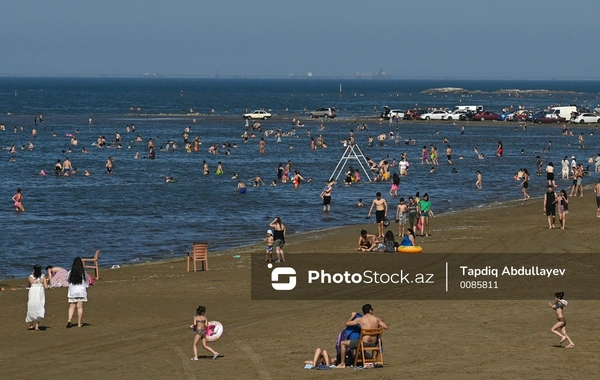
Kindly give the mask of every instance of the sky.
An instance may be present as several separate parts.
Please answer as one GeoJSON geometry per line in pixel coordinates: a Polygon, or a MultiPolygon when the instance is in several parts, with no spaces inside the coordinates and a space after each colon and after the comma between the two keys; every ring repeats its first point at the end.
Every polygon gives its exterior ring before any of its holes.
{"type": "Polygon", "coordinates": [[[597,35],[600,0],[502,0],[423,0],[417,1],[381,0],[303,0],[293,2],[289,0],[170,0],[105,0],[99,1],[51,0],[5,0],[2,6],[2,20],[0,74],[75,75],[93,74],[240,75],[272,76],[277,75],[351,76],[357,73],[371,73],[381,70],[396,77],[525,78],[600,78],[600,49],[597,35]]]}

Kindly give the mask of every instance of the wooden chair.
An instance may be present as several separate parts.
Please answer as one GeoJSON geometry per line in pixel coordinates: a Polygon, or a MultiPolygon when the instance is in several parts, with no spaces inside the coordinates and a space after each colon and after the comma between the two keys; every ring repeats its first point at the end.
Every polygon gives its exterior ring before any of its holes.
{"type": "Polygon", "coordinates": [[[81,259],[83,263],[84,268],[94,269],[95,271],[95,279],[98,280],[99,278],[99,269],[98,262],[99,258],[100,250],[97,250],[93,258],[83,258],[81,259]]]}
{"type": "Polygon", "coordinates": [[[383,328],[378,328],[376,329],[361,329],[361,331],[355,356],[354,365],[355,367],[360,360],[363,366],[368,363],[378,364],[383,365],[382,340],[383,332],[383,328]],[[366,336],[372,336],[377,337],[377,342],[373,346],[364,344],[362,338],[366,336]],[[367,351],[371,354],[369,359],[366,355],[367,351]]]}
{"type": "Polygon", "coordinates": [[[204,242],[200,242],[198,243],[194,243],[192,252],[186,252],[187,256],[187,271],[190,272],[190,261],[193,261],[193,267],[195,273],[197,270],[197,266],[196,264],[199,260],[201,263],[201,270],[208,271],[208,243],[204,242]]]}

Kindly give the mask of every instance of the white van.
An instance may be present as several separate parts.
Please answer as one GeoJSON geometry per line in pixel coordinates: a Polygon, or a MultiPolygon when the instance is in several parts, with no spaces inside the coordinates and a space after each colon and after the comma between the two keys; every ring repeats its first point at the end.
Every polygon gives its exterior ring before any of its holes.
{"type": "Polygon", "coordinates": [[[571,119],[573,114],[574,116],[578,111],[576,106],[572,105],[573,106],[562,106],[552,107],[548,112],[548,114],[554,115],[558,118],[565,118],[567,121],[571,119]]]}
{"type": "Polygon", "coordinates": [[[483,111],[483,106],[467,106],[459,105],[461,106],[456,106],[452,109],[451,113],[455,113],[458,111],[463,111],[467,112],[476,113],[483,111]]]}

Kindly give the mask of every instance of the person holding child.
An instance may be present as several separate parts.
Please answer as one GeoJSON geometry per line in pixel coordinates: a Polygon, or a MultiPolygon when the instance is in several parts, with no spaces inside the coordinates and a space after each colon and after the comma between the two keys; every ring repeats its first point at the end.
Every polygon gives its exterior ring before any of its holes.
{"type": "Polygon", "coordinates": [[[206,309],[204,306],[198,306],[196,310],[196,315],[194,316],[192,328],[196,333],[194,340],[193,346],[193,350],[194,356],[190,359],[197,362],[198,358],[197,345],[201,341],[204,348],[213,354],[212,360],[216,360],[219,355],[219,353],[215,351],[207,345],[206,334],[206,330],[208,326],[208,320],[205,315],[206,309]]]}

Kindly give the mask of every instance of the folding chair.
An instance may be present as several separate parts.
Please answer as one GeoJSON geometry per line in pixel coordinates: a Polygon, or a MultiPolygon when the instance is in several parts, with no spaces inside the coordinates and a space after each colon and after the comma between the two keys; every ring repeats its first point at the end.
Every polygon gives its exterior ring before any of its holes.
{"type": "Polygon", "coordinates": [[[363,366],[368,363],[378,364],[383,365],[382,340],[383,328],[371,329],[366,329],[362,328],[361,331],[355,356],[354,366],[358,366],[357,365],[360,360],[363,366]],[[372,345],[364,344],[363,339],[366,336],[372,336],[377,338],[376,342],[372,345]],[[365,354],[370,353],[370,357],[365,354]]]}
{"type": "Polygon", "coordinates": [[[201,270],[208,271],[208,243],[204,242],[194,243],[192,252],[186,252],[187,256],[187,271],[190,272],[190,261],[193,261],[193,267],[195,273],[197,270],[197,266],[196,264],[199,260],[201,263],[201,270]]]}
{"type": "Polygon", "coordinates": [[[94,269],[95,271],[95,279],[98,280],[99,278],[99,269],[98,262],[99,258],[100,250],[97,250],[93,258],[83,258],[81,259],[83,263],[84,268],[94,269]]]}

